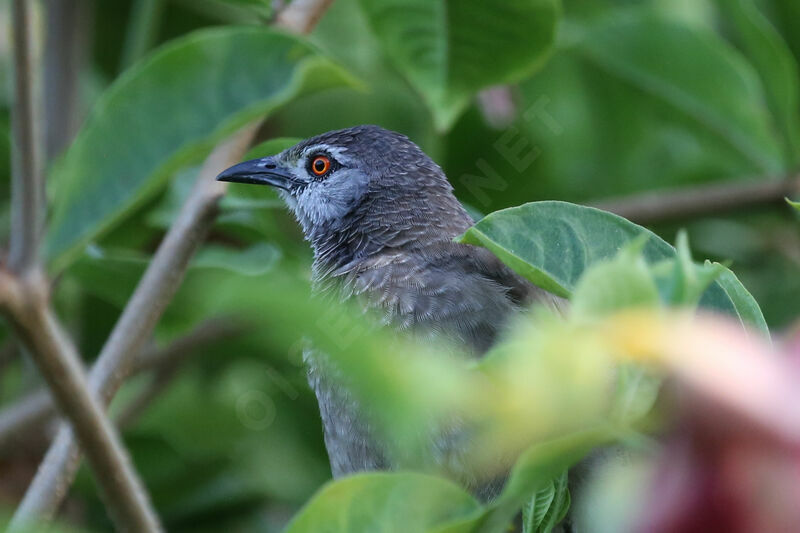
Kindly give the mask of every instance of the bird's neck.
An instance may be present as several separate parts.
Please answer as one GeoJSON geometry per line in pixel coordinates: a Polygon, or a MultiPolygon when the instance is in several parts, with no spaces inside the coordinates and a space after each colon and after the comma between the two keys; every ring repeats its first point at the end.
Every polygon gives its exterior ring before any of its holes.
{"type": "Polygon", "coordinates": [[[381,256],[391,257],[399,253],[425,253],[425,249],[438,249],[441,242],[450,241],[467,230],[473,221],[447,188],[430,201],[417,197],[395,197],[390,201],[382,202],[380,198],[372,199],[340,220],[313,228],[306,235],[314,251],[314,278],[316,282],[322,282],[345,276],[358,270],[360,264],[367,262],[374,263],[375,258],[381,256]]]}

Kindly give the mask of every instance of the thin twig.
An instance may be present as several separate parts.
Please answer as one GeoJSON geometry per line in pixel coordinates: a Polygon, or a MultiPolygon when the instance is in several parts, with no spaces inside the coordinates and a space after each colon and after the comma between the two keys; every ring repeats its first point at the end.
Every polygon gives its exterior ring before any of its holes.
{"type": "MultiPolygon", "coordinates": [[[[109,508],[111,516],[120,530],[131,531],[161,531],[160,525],[146,494],[115,429],[97,399],[90,391],[79,356],[71,342],[61,329],[48,307],[46,282],[41,277],[17,278],[6,272],[2,274],[2,308],[18,337],[28,349],[63,414],[70,422],[86,455],[109,508]]],[[[10,529],[21,528],[27,521],[25,515],[20,515],[20,521],[13,522],[10,529]]],[[[68,486],[62,485],[50,487],[55,492],[64,492],[68,486]]]]}
{"type": "Polygon", "coordinates": [[[589,205],[614,213],[641,224],[650,224],[696,217],[723,212],[783,202],[784,197],[794,197],[800,194],[800,175],[789,179],[765,179],[758,181],[734,182],[697,186],[662,192],[650,192],[595,202],[589,205]]]}
{"type": "Polygon", "coordinates": [[[15,140],[13,181],[12,186],[12,209],[9,258],[10,269],[17,274],[25,271],[36,263],[44,204],[41,144],[39,140],[39,125],[36,111],[35,82],[37,70],[32,49],[31,22],[32,2],[25,0],[12,0],[12,25],[10,29],[14,36],[14,46],[15,100],[12,110],[15,140]]]}
{"type": "MultiPolygon", "coordinates": [[[[107,405],[128,374],[134,358],[140,351],[178,287],[191,257],[202,241],[216,214],[218,201],[225,192],[224,184],[215,180],[217,173],[240,159],[249,145],[255,130],[255,126],[249,126],[218,147],[208,157],[201,170],[193,192],[165,237],[92,368],[89,379],[90,392],[99,398],[103,405],[107,405]]],[[[62,426],[15,514],[14,523],[23,524],[35,519],[50,519],[57,509],[73,479],[80,461],[80,452],[70,427],[62,426]]]]}
{"type": "MultiPolygon", "coordinates": [[[[32,39],[31,2],[24,0],[12,0],[15,78],[14,131],[15,135],[14,168],[12,184],[12,224],[8,270],[0,272],[0,308],[20,340],[27,349],[46,382],[61,412],[73,427],[116,524],[120,530],[147,531],[160,531],[160,525],[147,497],[115,430],[97,399],[90,392],[80,359],[74,347],[57,322],[49,307],[47,282],[38,264],[40,226],[44,213],[44,185],[42,173],[42,147],[36,110],[36,82],[37,66],[33,58],[32,39]]],[[[55,492],[65,491],[63,485],[50,488],[55,492]]]]}
{"type": "MultiPolygon", "coordinates": [[[[215,318],[204,321],[190,332],[165,346],[145,349],[136,359],[132,374],[153,370],[157,372],[162,367],[172,365],[201,348],[243,332],[243,325],[225,319],[215,318]]],[[[7,449],[50,421],[57,412],[48,390],[40,390],[27,395],[10,406],[0,411],[0,450],[7,449]]]]}
{"type": "MultiPolygon", "coordinates": [[[[132,360],[177,289],[189,260],[215,218],[218,201],[225,190],[224,184],[215,180],[217,173],[241,158],[256,129],[252,127],[241,132],[230,141],[217,147],[207,159],[193,192],[170,229],[111,334],[90,374],[90,389],[105,402],[109,402],[127,374],[132,360]]],[[[15,515],[14,521],[51,517],[64,495],[75,474],[79,460],[79,452],[70,429],[65,427],[60,430],[15,515]]],[[[311,30],[333,0],[294,0],[279,17],[276,24],[290,31],[306,33],[311,30]]]]}

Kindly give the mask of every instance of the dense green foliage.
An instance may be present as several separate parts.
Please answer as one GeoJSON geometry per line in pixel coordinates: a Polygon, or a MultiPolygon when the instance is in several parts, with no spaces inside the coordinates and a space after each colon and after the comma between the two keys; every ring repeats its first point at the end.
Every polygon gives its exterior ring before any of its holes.
{"type": "MultiPolygon", "coordinates": [[[[796,172],[800,156],[800,10],[793,0],[525,0],[493,3],[482,0],[336,0],[307,40],[268,28],[272,2],[255,0],[165,1],[145,31],[157,36],[147,54],[126,65],[139,29],[130,15],[137,1],[94,2],[86,61],[78,74],[84,122],[71,145],[48,169],[49,214],[45,250],[48,268],[57,278],[52,300],[91,364],[190,190],[202,160],[219,140],[256,117],[267,117],[248,158],[276,153],[300,138],[365,122],[406,133],[443,167],[461,201],[481,219],[460,241],[486,247],[527,279],[573,301],[564,319],[535,309],[482,361],[468,364],[437,346],[422,346],[371,328],[348,306],[309,299],[310,252],[293,220],[270,189],[233,185],[220,205],[219,217],[157,329],[153,343],[159,347],[216,323],[234,324],[234,332],[192,347],[176,371],[143,373],[129,380],[111,408],[119,414],[145,389],[162,379],[169,385],[124,426],[125,441],[168,531],[499,532],[521,511],[526,532],[550,531],[571,505],[564,472],[600,443],[623,442],[641,451],[653,446],[645,433],[662,420],[652,413],[662,374],[636,365],[602,325],[614,311],[700,307],[725,313],[764,336],[784,330],[800,312],[798,203],[782,204],[672,221],[646,228],[609,213],[580,205],[612,196],[691,185],[772,181],[796,172]],[[405,472],[364,474],[331,483],[317,406],[306,384],[301,353],[309,336],[353,378],[355,393],[369,401],[405,472]],[[487,449],[507,457],[511,476],[500,498],[483,505],[431,466],[417,437],[456,412],[475,430],[475,449],[466,452],[476,465],[488,465],[487,449]]],[[[111,527],[90,475],[83,469],[68,502],[65,520],[93,532],[111,527]]],[[[19,437],[25,446],[0,447],[0,469],[12,467],[27,481],[48,441],[43,428],[19,437]]],[[[0,364],[0,411],[41,383],[19,357],[0,364]]],[[[0,94],[0,193],[7,197],[9,169],[9,97],[0,94]]],[[[0,474],[0,506],[12,510],[25,487],[0,474]]],[[[611,531],[626,520],[607,512],[596,531],[611,531]]],[[[9,53],[0,47],[0,79],[9,71],[9,53]]],[[[0,229],[7,233],[8,205],[3,205],[0,229]]]]}

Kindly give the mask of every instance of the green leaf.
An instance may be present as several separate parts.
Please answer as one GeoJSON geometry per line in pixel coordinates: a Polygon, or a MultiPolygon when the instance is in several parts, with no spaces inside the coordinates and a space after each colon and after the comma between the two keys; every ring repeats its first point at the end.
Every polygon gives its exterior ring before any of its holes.
{"type": "MultiPolygon", "coordinates": [[[[86,291],[114,305],[123,307],[146,269],[151,258],[147,255],[126,250],[106,250],[92,245],[83,256],[79,258],[69,270],[70,276],[74,277],[86,291]]],[[[201,270],[220,269],[226,270],[231,273],[249,277],[261,276],[274,268],[281,256],[280,250],[270,243],[258,243],[244,249],[235,249],[212,245],[207,245],[200,249],[189,265],[190,274],[201,270]]]]}
{"type": "Polygon", "coordinates": [[[497,3],[480,0],[410,0],[361,0],[362,9],[387,55],[420,93],[431,110],[438,130],[447,130],[463,111],[475,92],[490,85],[517,82],[527,77],[543,64],[553,45],[560,4],[557,0],[509,0],[497,3]]]}
{"type": "Polygon", "coordinates": [[[698,265],[693,262],[686,232],[682,229],[677,235],[677,257],[672,262],[671,275],[665,282],[669,289],[668,301],[673,305],[695,307],[707,289],[722,273],[723,266],[718,263],[712,263],[707,261],[702,265],[698,265]]]}
{"type": "MultiPolygon", "coordinates": [[[[643,234],[649,236],[642,253],[645,259],[651,265],[676,257],[675,249],[650,231],[616,215],[596,209],[563,202],[548,201],[530,203],[492,213],[477,223],[458,239],[462,243],[484,246],[514,270],[537,285],[560,296],[569,297],[575,289],[579,279],[589,266],[612,259],[628,243],[643,234]]],[[[701,306],[736,316],[765,333],[769,333],[757,304],[732,273],[724,274],[704,294],[700,302],[701,306]]]]}
{"type": "Polygon", "coordinates": [[[540,527],[540,531],[544,533],[550,533],[566,516],[570,508],[571,500],[568,484],[568,474],[566,470],[564,473],[555,480],[555,497],[553,503],[549,508],[545,519],[540,527]]]}
{"type": "Polygon", "coordinates": [[[483,246],[489,249],[504,262],[520,274],[539,286],[560,296],[570,297],[580,277],[588,267],[599,262],[612,260],[626,244],[643,234],[650,236],[643,248],[644,257],[651,262],[674,256],[674,249],[665,242],[644,228],[615,215],[596,209],[563,202],[547,201],[531,203],[490,213],[458,239],[463,243],[483,246]]]}
{"type": "Polygon", "coordinates": [[[289,524],[284,533],[352,533],[380,531],[386,533],[421,532],[474,512],[480,507],[475,499],[453,483],[434,476],[410,473],[371,473],[357,475],[332,482],[323,487],[289,524]]]}
{"type": "Polygon", "coordinates": [[[646,8],[618,11],[583,29],[577,48],[581,55],[603,70],[670,104],[675,110],[692,118],[700,125],[716,135],[767,175],[779,174],[784,168],[782,158],[771,131],[769,111],[763,103],[764,95],[756,73],[739,55],[714,34],[670,20],[646,8]]]}
{"type": "Polygon", "coordinates": [[[799,212],[800,212],[800,202],[796,202],[786,198],[786,202],[793,208],[799,212]]]}
{"type": "Polygon", "coordinates": [[[750,293],[740,282],[732,271],[723,265],[719,265],[715,263],[721,271],[721,275],[717,278],[716,285],[720,286],[733,306],[736,316],[745,324],[752,326],[758,331],[768,334],[768,327],[763,314],[760,308],[750,293]]]}
{"type": "Polygon", "coordinates": [[[758,73],[763,83],[773,117],[782,135],[786,151],[787,167],[795,166],[800,156],[800,118],[798,114],[800,103],[800,78],[798,72],[798,66],[787,44],[765,16],[760,11],[752,0],[716,0],[721,12],[731,21],[740,44],[758,73]]]}
{"type": "Polygon", "coordinates": [[[208,245],[202,248],[193,259],[190,266],[194,268],[213,268],[229,270],[245,276],[258,276],[270,271],[275,266],[281,255],[279,249],[267,243],[258,243],[244,250],[235,249],[214,245],[208,245]]]}
{"type": "Polygon", "coordinates": [[[568,475],[566,471],[553,480],[547,486],[537,491],[531,499],[523,508],[523,533],[549,533],[567,514],[570,504],[570,494],[568,488],[568,475]]]}
{"type": "Polygon", "coordinates": [[[544,520],[556,495],[555,492],[555,484],[552,480],[551,482],[534,493],[530,501],[526,503],[523,509],[523,533],[535,533],[544,520]]]}
{"type": "Polygon", "coordinates": [[[217,142],[245,124],[303,94],[352,83],[343,70],[319,55],[302,40],[267,29],[227,27],[200,31],[171,42],[121,76],[98,101],[91,116],[61,163],[53,171],[56,184],[52,219],[46,241],[47,258],[56,270],[62,268],[78,255],[83,246],[110,228],[159,190],[174,172],[183,166],[200,161],[217,142]]]}

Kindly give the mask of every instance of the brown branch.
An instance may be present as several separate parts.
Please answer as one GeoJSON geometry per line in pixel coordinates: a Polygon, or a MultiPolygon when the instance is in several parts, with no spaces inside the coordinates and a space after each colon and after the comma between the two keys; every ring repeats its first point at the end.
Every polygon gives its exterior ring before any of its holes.
{"type": "MultiPolygon", "coordinates": [[[[177,289],[190,259],[215,217],[219,200],[225,190],[225,184],[214,180],[219,172],[242,157],[255,132],[253,125],[245,129],[228,142],[217,147],[205,162],[193,192],[164,239],[112,332],[90,374],[89,387],[103,402],[108,403],[127,375],[134,357],[150,334],[161,314],[177,289]]],[[[50,518],[55,511],[74,477],[79,461],[79,452],[71,430],[64,426],[57,435],[14,517],[14,522],[19,523],[35,518],[50,518]]],[[[277,16],[276,24],[292,32],[306,33],[312,29],[332,0],[296,0],[277,16]]]]}
{"type": "MultiPolygon", "coordinates": [[[[8,270],[0,271],[0,308],[20,340],[25,346],[46,382],[57,405],[74,430],[88,460],[115,523],[121,530],[160,531],[160,525],[147,497],[115,430],[95,396],[90,392],[80,358],[71,342],[61,329],[49,307],[47,282],[38,264],[38,252],[44,209],[44,184],[42,172],[42,145],[39,132],[35,78],[38,70],[33,57],[31,8],[33,3],[25,0],[12,0],[12,31],[14,35],[15,95],[14,112],[14,169],[12,183],[12,221],[8,270]]],[[[53,486],[53,492],[63,491],[64,486],[53,486]]]]}
{"type": "Polygon", "coordinates": [[[36,263],[44,204],[44,185],[41,165],[42,159],[38,117],[36,113],[36,88],[35,79],[37,70],[33,55],[31,29],[32,2],[25,0],[12,0],[12,23],[15,84],[15,100],[12,110],[15,145],[13,156],[12,192],[9,264],[12,271],[18,273],[25,271],[36,263]]]}
{"type": "MultiPolygon", "coordinates": [[[[225,192],[224,184],[215,180],[217,173],[240,159],[249,145],[255,130],[255,126],[249,126],[218,147],[208,157],[201,170],[193,192],[165,237],[92,368],[89,379],[90,392],[97,396],[104,405],[108,404],[130,371],[134,359],[150,336],[158,320],[177,289],[192,255],[199,246],[216,215],[218,201],[225,192]]],[[[57,509],[73,479],[80,461],[80,452],[71,428],[62,426],[14,516],[14,524],[23,524],[34,519],[49,519],[57,509]]]]}
{"type": "MultiPolygon", "coordinates": [[[[204,321],[190,332],[165,346],[145,349],[137,358],[131,374],[136,374],[150,370],[158,372],[160,368],[172,366],[200,348],[243,332],[243,326],[228,320],[216,318],[204,321]]],[[[57,412],[51,397],[47,390],[40,390],[27,395],[10,406],[0,411],[0,451],[6,450],[51,420],[57,412]]]]}
{"type": "Polygon", "coordinates": [[[661,192],[650,192],[623,197],[603,200],[590,204],[594,207],[615,213],[632,221],[642,224],[650,224],[692,218],[706,215],[782,202],[785,197],[793,197],[800,194],[800,176],[787,179],[763,179],[759,181],[733,182],[696,186],[661,192]]]}
{"type": "MultiPolygon", "coordinates": [[[[117,527],[122,530],[141,531],[160,531],[160,525],[116,431],[98,400],[90,391],[79,356],[73,345],[57,323],[48,306],[46,284],[43,277],[32,276],[18,278],[4,271],[0,281],[3,311],[18,337],[27,348],[45,380],[61,412],[69,421],[76,434],[81,447],[86,453],[90,465],[117,527]]],[[[27,522],[24,513],[11,529],[20,527],[27,522]]],[[[65,492],[66,486],[62,484],[49,488],[55,492],[65,492]]]]}

